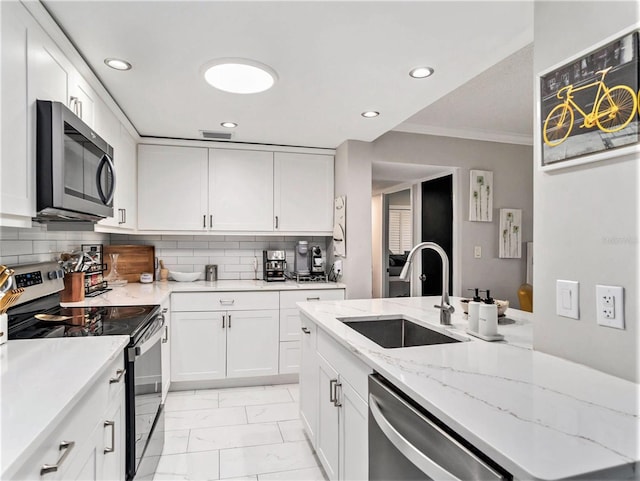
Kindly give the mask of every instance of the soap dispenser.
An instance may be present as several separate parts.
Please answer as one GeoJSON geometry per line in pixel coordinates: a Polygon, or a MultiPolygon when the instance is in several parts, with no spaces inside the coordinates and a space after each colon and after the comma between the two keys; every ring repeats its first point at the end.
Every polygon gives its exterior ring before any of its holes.
{"type": "Polygon", "coordinates": [[[468,330],[477,333],[479,326],[479,309],[482,300],[479,295],[479,288],[469,289],[467,290],[474,291],[474,296],[472,300],[468,302],[468,330]]]}
{"type": "Polygon", "coordinates": [[[478,333],[482,336],[491,337],[497,335],[497,306],[490,294],[490,290],[485,290],[487,297],[484,299],[479,307],[478,322],[478,333]]]}

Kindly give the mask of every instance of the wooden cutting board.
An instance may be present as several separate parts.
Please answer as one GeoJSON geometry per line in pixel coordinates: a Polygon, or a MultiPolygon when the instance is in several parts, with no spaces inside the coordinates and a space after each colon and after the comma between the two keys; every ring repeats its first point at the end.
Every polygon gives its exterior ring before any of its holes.
{"type": "Polygon", "coordinates": [[[151,245],[106,245],[104,248],[104,257],[107,268],[104,275],[108,275],[111,271],[111,258],[110,254],[115,253],[119,254],[117,268],[119,275],[129,282],[139,282],[141,273],[146,272],[154,274],[155,268],[155,247],[151,245]]]}

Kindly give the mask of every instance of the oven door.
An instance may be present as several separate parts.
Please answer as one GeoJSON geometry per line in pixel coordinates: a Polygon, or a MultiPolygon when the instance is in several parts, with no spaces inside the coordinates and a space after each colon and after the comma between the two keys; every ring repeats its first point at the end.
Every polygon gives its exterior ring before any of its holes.
{"type": "Polygon", "coordinates": [[[145,471],[154,471],[158,460],[155,455],[158,450],[162,451],[164,432],[164,419],[161,413],[162,380],[161,361],[161,344],[164,322],[164,317],[160,312],[153,320],[150,326],[139,341],[134,346],[127,349],[127,480],[133,479],[145,456],[155,459],[156,463],[151,469],[148,462],[145,462],[145,471]],[[153,445],[155,449],[148,449],[148,445],[153,445]]]}

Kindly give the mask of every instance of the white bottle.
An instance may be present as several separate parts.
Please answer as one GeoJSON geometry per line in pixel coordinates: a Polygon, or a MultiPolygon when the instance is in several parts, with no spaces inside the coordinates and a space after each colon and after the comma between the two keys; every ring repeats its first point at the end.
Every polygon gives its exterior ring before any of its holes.
{"type": "Polygon", "coordinates": [[[479,309],[482,302],[474,301],[469,301],[468,306],[468,329],[469,331],[477,333],[479,328],[479,309]]]}
{"type": "Polygon", "coordinates": [[[492,303],[491,304],[483,303],[479,306],[478,325],[478,333],[483,336],[495,336],[498,334],[497,329],[497,305],[492,303]]]}

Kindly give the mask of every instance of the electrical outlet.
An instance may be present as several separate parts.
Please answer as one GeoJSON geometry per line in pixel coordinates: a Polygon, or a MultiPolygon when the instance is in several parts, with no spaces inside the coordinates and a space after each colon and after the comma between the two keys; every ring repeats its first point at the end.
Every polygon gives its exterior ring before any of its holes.
{"type": "Polygon", "coordinates": [[[596,303],[597,323],[600,325],[620,329],[625,329],[624,322],[624,289],[620,286],[616,286],[596,285],[596,303]]]}
{"type": "Polygon", "coordinates": [[[342,260],[338,259],[339,260],[335,260],[334,265],[334,270],[338,273],[342,273],[343,264],[342,266],[342,260]]]}

